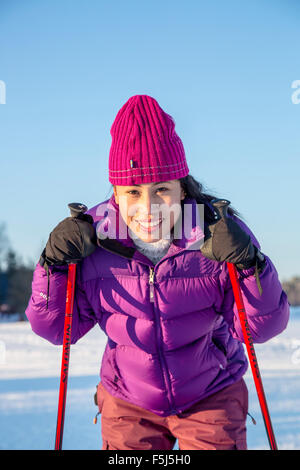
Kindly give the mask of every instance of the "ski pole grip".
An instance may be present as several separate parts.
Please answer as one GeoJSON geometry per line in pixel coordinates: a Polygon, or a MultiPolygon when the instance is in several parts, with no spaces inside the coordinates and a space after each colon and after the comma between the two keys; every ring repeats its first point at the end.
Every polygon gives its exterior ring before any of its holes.
{"type": "Polygon", "coordinates": [[[88,210],[87,206],[81,203],[69,203],[68,206],[70,210],[71,217],[78,218],[80,218],[81,214],[82,214],[88,210]]]}
{"type": "MultiPolygon", "coordinates": [[[[81,203],[69,203],[68,206],[70,210],[70,213],[71,217],[76,218],[81,218],[82,214],[83,214],[88,210],[87,206],[81,203]]],[[[74,259],[66,262],[70,265],[69,266],[72,264],[76,264],[81,261],[81,258],[77,259],[74,259]]]]}
{"type": "Polygon", "coordinates": [[[229,204],[230,206],[230,201],[229,201],[225,199],[214,199],[209,202],[213,205],[213,206],[217,214],[220,218],[227,218],[228,214],[227,215],[228,209],[229,204]]]}

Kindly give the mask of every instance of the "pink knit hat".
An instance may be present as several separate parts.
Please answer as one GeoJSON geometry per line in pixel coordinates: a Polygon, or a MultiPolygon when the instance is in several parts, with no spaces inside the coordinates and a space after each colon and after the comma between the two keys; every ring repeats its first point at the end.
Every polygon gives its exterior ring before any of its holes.
{"type": "Polygon", "coordinates": [[[111,128],[112,143],[109,154],[109,181],[116,185],[128,185],[150,183],[165,181],[181,178],[187,176],[189,171],[182,142],[175,131],[175,123],[172,117],[163,111],[155,99],[147,95],[135,95],[130,98],[118,112],[111,128]]]}

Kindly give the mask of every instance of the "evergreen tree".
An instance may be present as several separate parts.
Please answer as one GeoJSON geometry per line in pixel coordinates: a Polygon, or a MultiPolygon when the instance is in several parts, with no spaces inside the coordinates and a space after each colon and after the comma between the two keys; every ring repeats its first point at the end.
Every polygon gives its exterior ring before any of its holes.
{"type": "Polygon", "coordinates": [[[5,224],[0,222],[0,304],[8,304],[10,313],[20,313],[21,317],[23,317],[31,294],[31,286],[34,267],[30,265],[26,266],[14,250],[10,246],[8,239],[5,232],[5,224]]]}

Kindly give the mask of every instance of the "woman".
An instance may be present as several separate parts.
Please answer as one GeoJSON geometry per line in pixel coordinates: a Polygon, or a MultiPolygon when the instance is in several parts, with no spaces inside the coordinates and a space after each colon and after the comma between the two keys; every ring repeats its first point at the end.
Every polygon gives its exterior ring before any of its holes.
{"type": "Polygon", "coordinates": [[[226,265],[229,260],[236,265],[254,342],[264,342],[283,331],[288,322],[289,305],[271,260],[261,252],[258,241],[232,208],[222,209],[212,197],[203,193],[201,185],[190,175],[182,143],[175,131],[174,121],[151,96],[137,95],[130,98],[118,112],[111,129],[112,141],[109,158],[109,180],[113,186],[113,196],[91,209],[79,219],[65,218],[52,232],[35,270],[31,297],[26,313],[34,332],[55,344],[62,344],[68,261],[81,259],[78,265],[72,331],[73,344],[98,323],[108,337],[102,363],[97,395],[97,401],[102,420],[103,449],[120,450],[161,450],[172,449],[177,438],[181,450],[204,449],[246,449],[246,420],[248,409],[248,392],[243,378],[248,366],[242,343],[243,338],[226,265]]]}

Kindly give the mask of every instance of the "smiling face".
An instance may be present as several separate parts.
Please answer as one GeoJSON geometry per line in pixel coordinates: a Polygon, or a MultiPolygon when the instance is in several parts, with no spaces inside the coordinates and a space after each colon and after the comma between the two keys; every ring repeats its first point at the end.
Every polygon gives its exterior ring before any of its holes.
{"type": "Polygon", "coordinates": [[[115,201],[119,206],[120,214],[132,233],[133,237],[137,237],[146,242],[152,242],[157,241],[163,238],[168,238],[171,231],[179,217],[181,210],[181,201],[186,197],[178,179],[164,182],[125,186],[121,186],[117,185],[113,186],[115,201]]]}

